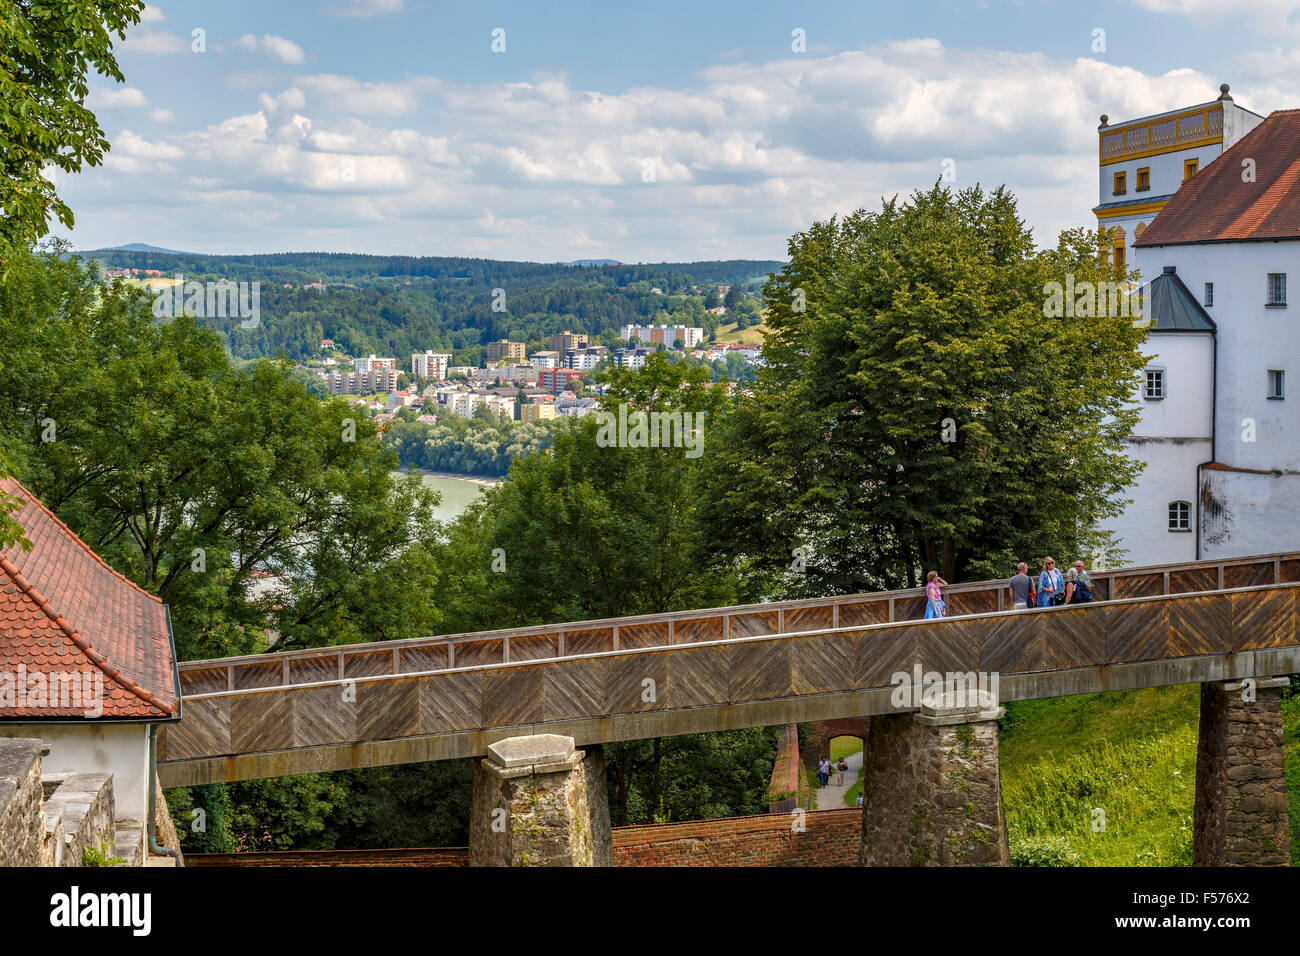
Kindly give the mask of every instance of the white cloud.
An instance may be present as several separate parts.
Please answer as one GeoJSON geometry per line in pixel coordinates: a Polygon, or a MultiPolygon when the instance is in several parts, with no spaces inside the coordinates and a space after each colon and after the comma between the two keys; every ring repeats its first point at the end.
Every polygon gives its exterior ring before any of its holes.
{"type": "Polygon", "coordinates": [[[152,110],[147,114],[149,119],[155,122],[166,123],[174,121],[176,117],[173,111],[161,108],[157,108],[152,110]]]}
{"type": "Polygon", "coordinates": [[[347,4],[331,11],[335,16],[349,18],[368,18],[405,12],[409,9],[405,0],[350,0],[347,4]]]}
{"type": "MultiPolygon", "coordinates": [[[[254,111],[148,143],[133,133],[103,175],[124,183],[148,175],[150,200],[166,208],[200,193],[231,205],[229,219],[196,218],[187,248],[334,248],[339,250],[479,255],[545,260],[606,256],[629,260],[784,255],[787,237],[818,219],[878,203],[881,197],[934,185],[946,157],[957,161],[958,186],[1009,184],[1041,243],[1051,243],[1060,229],[1089,223],[1097,199],[1096,126],[1102,111],[1116,120],[1212,100],[1218,80],[1186,68],[1157,76],[1089,59],[1057,60],[1040,54],[950,49],[935,40],[919,39],[828,56],[710,66],[682,88],[636,87],[614,94],[577,88],[563,75],[538,75],[525,82],[452,84],[426,76],[385,83],[326,73],[295,77],[292,86],[263,88],[254,111]],[[175,175],[158,172],[164,163],[175,163],[175,175]]],[[[1284,66],[1291,87],[1300,55],[1280,52],[1243,68],[1237,102],[1258,109],[1289,105],[1271,72],[1284,66]]],[[[148,222],[151,213],[133,204],[129,222],[148,222]]],[[[141,190],[123,189],[139,205],[141,190]]]]}
{"type": "Polygon", "coordinates": [[[242,35],[234,41],[234,47],[251,52],[260,52],[273,57],[287,64],[298,65],[306,62],[306,55],[303,49],[295,43],[277,35],[265,35],[258,37],[251,33],[242,35]]]}
{"type": "Polygon", "coordinates": [[[124,53],[154,56],[171,55],[190,51],[190,38],[167,32],[140,27],[127,29],[126,39],[122,42],[121,48],[124,53]]]}
{"type": "Polygon", "coordinates": [[[133,87],[122,87],[118,88],[94,88],[87,97],[86,102],[87,106],[92,109],[139,108],[147,106],[148,101],[145,95],[140,89],[133,87]]]}
{"type": "Polygon", "coordinates": [[[150,23],[165,22],[167,18],[158,7],[146,4],[142,9],[140,22],[146,24],[150,23]]]}

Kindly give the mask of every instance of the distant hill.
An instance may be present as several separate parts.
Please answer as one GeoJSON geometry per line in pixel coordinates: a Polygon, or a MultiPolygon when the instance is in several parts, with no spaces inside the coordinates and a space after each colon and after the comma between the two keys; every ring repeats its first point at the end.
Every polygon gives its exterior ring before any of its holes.
{"type": "Polygon", "coordinates": [[[561,265],[570,266],[597,266],[620,265],[620,261],[609,259],[580,259],[561,263],[561,265]]]}
{"type": "Polygon", "coordinates": [[[124,252],[131,252],[154,253],[172,255],[191,255],[193,254],[155,246],[145,243],[131,243],[113,247],[85,252],[79,254],[90,256],[98,253],[123,251],[124,252]]]}
{"type": "Polygon", "coordinates": [[[259,283],[259,323],[248,329],[233,317],[208,317],[205,321],[223,334],[233,355],[245,359],[282,354],[298,362],[321,357],[321,340],[332,339],[344,355],[399,356],[406,367],[411,353],[428,349],[454,352],[456,364],[481,364],[488,343],[503,338],[525,342],[533,350],[545,348],[548,336],[568,329],[617,347],[619,329],[626,324],[681,323],[712,331],[721,321],[703,308],[705,290],[721,285],[757,293],[771,272],[779,272],[785,263],[773,260],[734,260],[630,265],[603,260],[578,260],[575,264],[524,262],[456,257],[417,257],[313,252],[216,256],[118,248],[84,254],[106,267],[158,270],[163,276],[183,275],[187,280],[259,283]]]}

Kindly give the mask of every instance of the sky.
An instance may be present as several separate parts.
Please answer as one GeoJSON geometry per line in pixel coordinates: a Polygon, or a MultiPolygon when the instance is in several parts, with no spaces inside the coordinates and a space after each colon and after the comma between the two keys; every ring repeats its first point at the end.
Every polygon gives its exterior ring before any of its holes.
{"type": "Polygon", "coordinates": [[[88,101],[113,145],[102,166],[73,175],[50,173],[75,215],[75,228],[53,230],[80,250],[137,242],[201,254],[316,251],[481,257],[548,262],[595,258],[642,262],[785,257],[789,238],[816,222],[931,186],[945,172],[957,187],[1007,185],[1039,244],[1052,245],[1061,229],[1096,225],[1098,119],[1105,112],[1112,122],[1214,100],[1225,81],[1237,103],[1259,113],[1300,106],[1300,0],[1118,0],[1094,3],[1036,0],[776,3],[769,0],[503,3],[423,0],[159,0],[116,48],[125,83],[96,75],[88,101]]]}

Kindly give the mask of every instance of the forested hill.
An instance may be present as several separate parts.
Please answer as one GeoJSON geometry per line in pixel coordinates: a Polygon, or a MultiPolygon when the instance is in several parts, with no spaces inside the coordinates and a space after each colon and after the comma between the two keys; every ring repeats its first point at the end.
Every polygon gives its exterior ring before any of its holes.
{"type": "MultiPolygon", "coordinates": [[[[118,250],[99,250],[80,254],[107,266],[161,271],[162,275],[200,281],[222,279],[260,283],[260,323],[253,329],[242,328],[238,320],[209,317],[208,323],[225,334],[235,357],[248,358],[285,354],[296,361],[319,356],[321,339],[333,339],[345,354],[407,356],[415,350],[453,351],[457,363],[478,364],[487,342],[506,337],[541,349],[547,335],[568,329],[608,343],[621,325],[638,322],[680,322],[712,329],[720,320],[706,311],[705,291],[723,284],[754,293],[782,262],[747,260],[650,264],[570,265],[443,257],[382,256],[329,253],[291,253],[241,256],[211,256],[118,250]],[[504,289],[503,303],[505,311],[493,311],[494,293],[504,289]],[[326,288],[303,288],[321,282],[326,288]]],[[[756,301],[748,300],[743,311],[756,315],[756,301]]]]}

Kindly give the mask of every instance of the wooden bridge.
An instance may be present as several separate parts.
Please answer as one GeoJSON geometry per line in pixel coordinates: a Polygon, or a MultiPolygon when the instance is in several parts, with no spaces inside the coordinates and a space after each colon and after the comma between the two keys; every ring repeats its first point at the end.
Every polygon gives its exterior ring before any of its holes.
{"type": "Polygon", "coordinates": [[[899,674],[981,672],[998,675],[1002,701],[1154,686],[1263,677],[1300,672],[1297,596],[1300,592],[1300,552],[1218,561],[1092,572],[1094,602],[1061,608],[1008,611],[1006,581],[954,585],[947,592],[950,618],[923,621],[924,597],[919,589],[671,613],[182,663],[183,718],[159,735],[159,774],[166,787],[482,755],[495,740],[546,733],[572,737],[579,746],[648,737],[900,712],[891,699],[899,674]]]}

